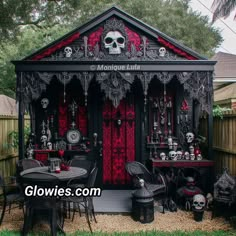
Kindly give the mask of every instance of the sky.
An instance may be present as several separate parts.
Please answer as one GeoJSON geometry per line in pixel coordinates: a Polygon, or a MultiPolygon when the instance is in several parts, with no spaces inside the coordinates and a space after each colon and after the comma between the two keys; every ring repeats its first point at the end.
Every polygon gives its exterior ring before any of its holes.
{"type": "MultiPolygon", "coordinates": [[[[234,16],[236,13],[236,9],[235,9],[228,18],[224,19],[224,18],[217,19],[217,21],[212,25],[215,27],[219,29],[224,40],[220,47],[215,51],[217,52],[219,51],[234,54],[236,54],[236,20],[233,20],[234,16]],[[229,27],[230,28],[232,29],[230,31],[229,27]]],[[[191,0],[190,6],[191,6],[194,11],[198,11],[199,12],[203,15],[207,15],[210,17],[210,21],[212,18],[212,13],[207,9],[211,10],[211,6],[213,2],[213,0],[191,0]],[[203,3],[206,7],[202,6],[203,3]]]]}

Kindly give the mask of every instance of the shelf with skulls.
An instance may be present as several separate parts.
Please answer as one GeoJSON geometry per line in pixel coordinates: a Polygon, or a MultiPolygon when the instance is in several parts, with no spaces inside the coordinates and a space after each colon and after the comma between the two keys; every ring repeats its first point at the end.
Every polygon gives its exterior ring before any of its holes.
{"type": "Polygon", "coordinates": [[[195,138],[195,136],[193,132],[188,132],[185,134],[186,144],[187,144],[185,150],[178,144],[178,139],[174,137],[170,136],[167,139],[166,143],[159,144],[154,141],[153,142],[149,142],[148,141],[147,146],[150,150],[149,154],[150,158],[152,158],[165,161],[169,160],[174,161],[185,160],[196,161],[194,160],[199,161],[203,159],[200,148],[199,147],[198,142],[195,138]]]}
{"type": "Polygon", "coordinates": [[[58,133],[55,126],[55,114],[49,114],[49,104],[50,102],[48,98],[42,98],[40,102],[42,112],[43,116],[41,121],[39,121],[39,129],[36,135],[32,134],[30,135],[26,150],[26,154],[27,158],[32,159],[35,152],[43,151],[50,152],[56,152],[61,150],[65,151],[66,150],[72,150],[81,151],[85,153],[90,151],[87,146],[88,141],[86,137],[82,137],[81,133],[76,127],[75,119],[76,115],[77,105],[74,100],[69,106],[69,109],[71,112],[72,121],[71,126],[67,131],[65,137],[59,137],[58,133]],[[36,142],[36,137],[38,134],[38,142],[36,142]],[[72,148],[73,145],[76,148],[72,148]]]}

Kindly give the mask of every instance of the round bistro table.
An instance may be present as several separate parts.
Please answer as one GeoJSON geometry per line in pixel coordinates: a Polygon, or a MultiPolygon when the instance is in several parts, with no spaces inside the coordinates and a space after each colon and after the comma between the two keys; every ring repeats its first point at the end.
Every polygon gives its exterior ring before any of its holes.
{"type": "Polygon", "coordinates": [[[50,172],[49,173],[48,167],[44,167],[36,167],[25,170],[20,173],[20,175],[23,179],[28,179],[27,174],[31,174],[29,178],[33,181],[39,181],[41,177],[43,181],[44,179],[42,174],[53,175],[51,176],[57,177],[60,182],[64,182],[70,180],[68,179],[77,178],[81,178],[87,174],[87,170],[77,167],[69,167],[71,168],[67,171],[61,171],[60,173],[50,172]],[[27,176],[24,176],[25,175],[27,176]]]}
{"type": "MultiPolygon", "coordinates": [[[[48,167],[34,167],[36,168],[31,168],[23,171],[20,173],[22,184],[27,183],[27,185],[36,185],[40,182],[45,184],[45,186],[49,187],[55,187],[55,183],[52,179],[56,179],[58,184],[61,187],[65,187],[68,181],[73,178],[81,178],[87,174],[87,170],[77,167],[72,167],[67,171],[62,171],[59,173],[49,172],[48,167]]],[[[51,235],[56,236],[57,234],[57,230],[61,231],[64,235],[63,227],[62,218],[57,215],[59,214],[52,214],[52,222],[54,222],[51,227],[51,235]]],[[[24,218],[23,235],[27,235],[29,228],[32,216],[31,212],[30,207],[28,208],[28,212],[27,210],[27,206],[26,209],[26,213],[24,218]]],[[[29,197],[31,198],[27,198],[28,204],[30,206],[31,201],[31,205],[35,204],[35,200],[36,200],[36,204],[38,204],[36,199],[34,199],[34,197],[29,197]]],[[[50,199],[44,201],[47,201],[52,205],[58,201],[55,197],[54,201],[50,202],[50,199]]]]}

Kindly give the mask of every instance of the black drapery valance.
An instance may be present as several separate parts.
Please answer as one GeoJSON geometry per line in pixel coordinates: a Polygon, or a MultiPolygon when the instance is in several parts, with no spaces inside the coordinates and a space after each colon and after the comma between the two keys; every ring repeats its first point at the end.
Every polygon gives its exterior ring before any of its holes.
{"type": "Polygon", "coordinates": [[[20,72],[21,86],[18,86],[17,95],[17,101],[21,95],[21,103],[26,110],[28,106],[33,100],[37,100],[50,83],[52,79],[56,79],[65,86],[73,79],[78,79],[80,82],[83,89],[86,103],[87,105],[87,100],[89,85],[93,78],[97,81],[106,97],[110,99],[115,107],[119,106],[120,101],[125,97],[136,77],[141,82],[145,99],[148,94],[148,90],[151,80],[158,80],[163,84],[168,84],[172,79],[176,79],[182,85],[184,89],[189,95],[189,97],[199,102],[201,110],[209,113],[212,105],[212,78],[213,74],[212,71],[182,72],[130,72],[110,71],[108,72],[20,72]]]}

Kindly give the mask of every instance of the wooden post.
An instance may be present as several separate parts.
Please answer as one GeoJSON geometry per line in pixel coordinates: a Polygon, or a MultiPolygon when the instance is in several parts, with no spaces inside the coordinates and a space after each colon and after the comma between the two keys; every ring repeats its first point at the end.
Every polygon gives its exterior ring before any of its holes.
{"type": "Polygon", "coordinates": [[[20,77],[17,76],[18,91],[19,101],[18,121],[18,125],[19,137],[18,136],[19,148],[18,150],[19,154],[19,158],[20,160],[24,158],[24,123],[24,117],[25,105],[23,101],[23,75],[21,71],[20,76],[20,77]]]}
{"type": "Polygon", "coordinates": [[[209,72],[207,73],[208,79],[208,83],[211,88],[210,91],[212,91],[208,93],[208,102],[210,107],[209,107],[208,124],[208,155],[208,159],[214,160],[213,151],[213,72],[209,72]]]}

